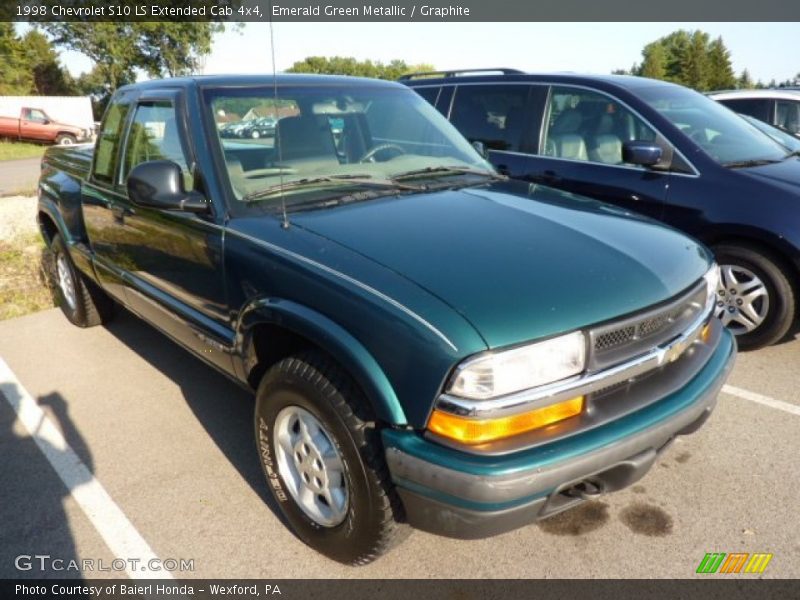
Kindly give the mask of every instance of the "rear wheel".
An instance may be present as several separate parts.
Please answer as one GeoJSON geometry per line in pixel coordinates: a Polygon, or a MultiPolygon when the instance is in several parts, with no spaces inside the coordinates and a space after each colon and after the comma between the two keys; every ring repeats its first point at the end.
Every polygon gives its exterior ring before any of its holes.
{"type": "Polygon", "coordinates": [[[332,360],[315,351],[281,360],[266,373],[257,392],[255,415],[255,431],[262,466],[270,490],[286,519],[300,539],[317,551],[336,561],[352,565],[366,565],[388,550],[402,532],[397,522],[401,508],[385,463],[380,437],[365,399],[355,384],[332,360]]]}
{"type": "Polygon", "coordinates": [[[796,299],[791,283],[773,259],[759,250],[745,246],[720,245],[714,248],[721,275],[716,301],[716,314],[735,336],[741,349],[755,349],[775,343],[786,335],[792,324],[796,309],[796,299]]]}
{"type": "Polygon", "coordinates": [[[101,324],[111,319],[114,313],[114,302],[93,282],[85,278],[75,267],[68,253],[65,245],[60,235],[56,234],[51,241],[50,247],[53,255],[55,288],[60,308],[70,322],[80,327],[88,327],[101,324]]]}

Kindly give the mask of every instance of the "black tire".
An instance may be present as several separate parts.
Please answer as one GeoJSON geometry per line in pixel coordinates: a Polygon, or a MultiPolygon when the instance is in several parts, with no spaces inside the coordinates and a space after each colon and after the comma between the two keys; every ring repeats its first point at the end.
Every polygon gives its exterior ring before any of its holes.
{"type": "Polygon", "coordinates": [[[115,302],[94,283],[77,271],[71,259],[64,243],[60,235],[56,234],[50,244],[53,262],[53,287],[56,293],[59,306],[68,320],[75,325],[81,327],[91,327],[107,322],[113,317],[115,310],[115,302]],[[73,296],[73,302],[69,302],[64,289],[60,280],[59,267],[59,258],[63,259],[63,263],[66,273],[71,279],[74,291],[73,296]]]}
{"type": "Polygon", "coordinates": [[[385,461],[379,432],[367,403],[357,386],[331,359],[317,352],[309,352],[282,360],[269,369],[261,381],[256,395],[255,424],[256,441],[268,487],[287,521],[298,537],[313,549],[338,562],[350,565],[363,565],[373,561],[402,539],[407,526],[398,524],[402,517],[401,503],[393,487],[385,461]],[[294,499],[279,466],[276,437],[273,429],[279,414],[285,407],[299,407],[310,413],[325,427],[342,460],[344,477],[349,496],[344,522],[327,528],[313,520],[294,499]]]}
{"type": "Polygon", "coordinates": [[[745,350],[751,350],[770,345],[779,341],[787,334],[793,323],[796,313],[796,295],[791,283],[777,261],[768,254],[756,248],[744,245],[722,244],[714,247],[716,259],[721,268],[727,265],[746,269],[757,276],[763,283],[769,299],[769,306],[761,324],[751,331],[738,333],[736,337],[739,348],[745,350]]]}
{"type": "Polygon", "coordinates": [[[59,134],[55,140],[55,144],[60,145],[73,145],[77,143],[77,137],[71,134],[59,134]]]}

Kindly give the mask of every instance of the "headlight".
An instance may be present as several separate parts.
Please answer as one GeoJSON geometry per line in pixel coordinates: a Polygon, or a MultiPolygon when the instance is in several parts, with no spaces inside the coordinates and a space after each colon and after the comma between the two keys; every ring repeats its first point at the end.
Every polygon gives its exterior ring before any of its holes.
{"type": "Polygon", "coordinates": [[[715,262],[707,272],[705,273],[704,278],[706,282],[707,290],[707,298],[706,307],[716,304],[716,299],[720,283],[720,272],[718,264],[715,262]]]}
{"type": "Polygon", "coordinates": [[[579,373],[584,369],[586,354],[586,345],[584,333],[578,331],[563,336],[505,351],[501,351],[470,359],[461,364],[455,372],[447,389],[448,394],[465,398],[482,400],[513,393],[537,386],[554,382],[579,373]]]}

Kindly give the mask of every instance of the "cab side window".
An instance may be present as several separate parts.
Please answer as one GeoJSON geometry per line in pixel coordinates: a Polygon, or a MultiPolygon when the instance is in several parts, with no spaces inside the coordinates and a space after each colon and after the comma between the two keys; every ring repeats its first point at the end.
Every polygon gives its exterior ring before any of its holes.
{"type": "Polygon", "coordinates": [[[488,149],[506,151],[520,151],[523,135],[523,126],[530,87],[526,85],[509,85],[462,85],[457,88],[450,116],[451,123],[471,142],[481,141],[488,149]]]}
{"type": "Polygon", "coordinates": [[[98,139],[95,152],[93,170],[93,179],[99,182],[112,183],[114,170],[120,149],[121,134],[129,108],[129,104],[113,100],[106,113],[98,139]]]}
{"type": "Polygon", "coordinates": [[[23,109],[22,116],[23,120],[25,120],[42,123],[46,122],[48,120],[45,114],[42,110],[26,108],[27,109],[23,109]]]}
{"type": "Polygon", "coordinates": [[[622,145],[629,141],[656,142],[656,133],[632,112],[608,96],[587,90],[553,87],[551,92],[546,119],[546,126],[541,149],[545,156],[613,165],[623,165],[622,145]]]}
{"type": "Polygon", "coordinates": [[[156,160],[169,160],[179,165],[183,174],[185,190],[193,190],[193,179],[182,143],[177,124],[176,111],[171,102],[144,102],[137,106],[127,138],[121,176],[121,183],[125,182],[131,170],[140,163],[156,160]]]}

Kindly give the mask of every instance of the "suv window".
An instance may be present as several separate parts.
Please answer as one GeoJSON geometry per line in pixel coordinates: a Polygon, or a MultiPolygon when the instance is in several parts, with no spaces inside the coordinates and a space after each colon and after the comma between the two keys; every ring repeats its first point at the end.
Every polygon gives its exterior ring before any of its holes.
{"type": "Polygon", "coordinates": [[[93,178],[98,181],[111,183],[120,145],[119,142],[121,133],[129,107],[128,103],[113,100],[106,113],[99,136],[95,152],[93,170],[93,178]]]}
{"type": "Polygon", "coordinates": [[[177,125],[176,112],[171,102],[164,101],[142,103],[138,105],[127,138],[120,182],[124,182],[133,167],[141,163],[154,160],[169,160],[178,164],[183,172],[185,190],[193,190],[193,181],[181,140],[177,125]]]}
{"type": "Polygon", "coordinates": [[[462,85],[457,88],[450,116],[451,123],[471,142],[478,141],[483,143],[487,149],[511,151],[519,151],[523,133],[523,123],[530,86],[526,85],[462,85]]]}
{"type": "Polygon", "coordinates": [[[656,142],[656,133],[638,117],[623,105],[608,96],[595,92],[565,87],[553,87],[549,98],[546,127],[541,152],[547,156],[616,165],[622,164],[622,145],[629,140],[656,142]]]}
{"type": "Polygon", "coordinates": [[[800,101],[782,100],[777,100],[776,105],[776,125],[792,133],[800,133],[800,101]]]}
{"type": "Polygon", "coordinates": [[[719,101],[724,105],[738,113],[747,114],[765,122],[771,122],[770,109],[771,100],[764,98],[749,98],[747,99],[741,98],[739,99],[727,99],[719,101]]]}
{"type": "Polygon", "coordinates": [[[441,86],[436,86],[432,87],[417,87],[411,88],[421,96],[433,106],[436,106],[437,100],[439,96],[441,90],[441,86]]]}

